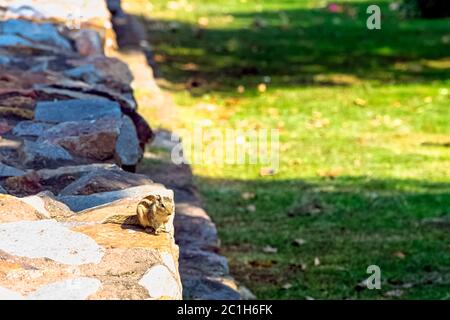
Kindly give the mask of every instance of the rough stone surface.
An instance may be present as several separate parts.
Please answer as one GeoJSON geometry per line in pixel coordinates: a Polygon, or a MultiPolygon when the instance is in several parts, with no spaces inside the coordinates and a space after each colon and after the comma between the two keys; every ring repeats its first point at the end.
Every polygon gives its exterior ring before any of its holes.
{"type": "Polygon", "coordinates": [[[179,293],[181,291],[178,284],[173,275],[166,266],[162,265],[157,265],[150,268],[139,282],[139,284],[146,288],[151,298],[156,299],[166,298],[173,299],[180,299],[179,293]]]}
{"type": "Polygon", "coordinates": [[[49,191],[45,191],[35,195],[27,197],[21,198],[21,202],[22,201],[31,206],[38,212],[40,216],[47,219],[56,218],[61,218],[68,217],[74,214],[66,205],[56,200],[55,196],[49,191]]]}
{"type": "Polygon", "coordinates": [[[47,130],[52,127],[52,125],[47,123],[43,123],[30,121],[20,121],[13,129],[13,134],[20,137],[25,136],[30,136],[37,137],[42,135],[47,130]]]}
{"type": "Polygon", "coordinates": [[[69,185],[60,192],[59,196],[76,195],[87,195],[97,193],[126,189],[132,186],[146,185],[154,183],[147,176],[128,173],[120,170],[97,170],[89,173],[69,185]]]}
{"type": "Polygon", "coordinates": [[[35,113],[35,120],[38,121],[56,123],[71,121],[88,120],[93,120],[105,117],[110,117],[119,121],[121,117],[120,105],[116,102],[110,101],[103,99],[82,100],[72,99],[73,100],[51,101],[37,103],[35,113]]]}
{"type": "Polygon", "coordinates": [[[137,134],[135,126],[132,120],[127,116],[122,117],[122,126],[116,144],[116,153],[118,157],[121,164],[129,166],[136,165],[139,161],[141,155],[141,151],[137,134]]]}
{"type": "Polygon", "coordinates": [[[71,161],[73,158],[65,149],[61,147],[46,141],[40,142],[36,142],[25,140],[22,147],[20,151],[20,158],[22,162],[25,166],[32,166],[39,165],[45,167],[49,167],[64,161],[71,161]]]}
{"type": "Polygon", "coordinates": [[[94,83],[99,82],[101,78],[96,69],[94,65],[90,64],[86,64],[81,66],[77,67],[64,71],[64,75],[65,75],[74,79],[81,80],[82,80],[88,83],[94,83]]]}
{"type": "Polygon", "coordinates": [[[40,181],[38,176],[32,171],[31,171],[25,175],[16,177],[11,177],[7,178],[4,182],[4,186],[10,194],[17,196],[25,196],[37,193],[42,191],[43,187],[40,181]]]}
{"type": "Polygon", "coordinates": [[[119,134],[119,122],[112,118],[103,118],[96,120],[75,121],[63,122],[47,130],[38,140],[38,142],[49,142],[62,147],[67,150],[72,154],[78,156],[98,160],[105,160],[110,158],[114,155],[117,138],[119,134]]]}
{"type": "Polygon", "coordinates": [[[48,258],[60,263],[71,265],[76,265],[94,263],[99,263],[103,255],[103,249],[93,240],[85,235],[71,231],[54,220],[42,220],[40,221],[20,221],[0,224],[0,250],[3,250],[9,254],[31,258],[48,258]]]}
{"type": "Polygon", "coordinates": [[[85,277],[81,277],[49,284],[42,287],[37,290],[29,295],[26,299],[33,300],[82,300],[86,299],[91,295],[97,291],[101,287],[101,283],[98,279],[85,277]]]}
{"type": "Polygon", "coordinates": [[[60,177],[66,175],[81,175],[88,172],[96,170],[119,170],[119,167],[117,165],[108,163],[96,163],[92,164],[84,165],[64,166],[54,169],[41,169],[36,172],[38,176],[42,179],[46,180],[60,177]]]}
{"type": "Polygon", "coordinates": [[[38,214],[34,208],[28,204],[13,196],[4,194],[0,194],[0,223],[14,222],[24,220],[31,221],[39,219],[38,214]]]}
{"type": "Polygon", "coordinates": [[[27,47],[33,46],[31,42],[16,35],[8,34],[4,35],[0,35],[0,47],[4,47],[23,46],[27,47]]]}
{"type": "Polygon", "coordinates": [[[11,19],[13,20],[8,20],[0,24],[0,33],[7,34],[16,35],[38,42],[42,42],[46,44],[52,45],[61,49],[68,50],[72,50],[70,43],[65,38],[60,35],[54,25],[47,23],[43,23],[39,24],[28,21],[23,20],[11,19]]]}

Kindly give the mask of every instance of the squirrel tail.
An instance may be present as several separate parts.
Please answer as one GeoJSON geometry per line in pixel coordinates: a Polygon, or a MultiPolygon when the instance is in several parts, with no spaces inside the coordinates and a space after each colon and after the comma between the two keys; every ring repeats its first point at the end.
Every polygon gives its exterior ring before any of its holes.
{"type": "Polygon", "coordinates": [[[108,223],[124,225],[136,225],[134,226],[140,225],[140,223],[137,216],[135,215],[131,216],[115,215],[107,218],[101,223],[105,224],[108,223]]]}

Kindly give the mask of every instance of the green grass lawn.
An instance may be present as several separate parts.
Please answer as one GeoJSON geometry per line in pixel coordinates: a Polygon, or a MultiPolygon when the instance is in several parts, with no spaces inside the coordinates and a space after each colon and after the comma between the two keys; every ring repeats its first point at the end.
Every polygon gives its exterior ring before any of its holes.
{"type": "MultiPolygon", "coordinates": [[[[340,2],[339,12],[328,12],[324,1],[278,0],[223,0],[149,1],[126,0],[124,8],[142,16],[160,68],[162,87],[172,93],[178,106],[177,121],[156,123],[173,130],[199,127],[251,129],[263,128],[280,130],[280,168],[274,176],[260,176],[260,166],[248,165],[194,165],[193,169],[207,210],[217,225],[222,243],[222,253],[228,257],[232,274],[260,298],[277,299],[329,298],[370,299],[450,299],[450,20],[400,20],[385,1],[375,1],[382,7],[382,30],[369,31],[366,27],[366,7],[374,2],[352,1],[340,2]],[[380,266],[382,273],[382,290],[361,289],[358,284],[367,277],[366,268],[373,264],[380,266]],[[423,223],[436,218],[435,224],[423,223]],[[268,245],[277,252],[268,253],[268,245]]],[[[156,111],[143,111],[155,125],[156,111]]]]}

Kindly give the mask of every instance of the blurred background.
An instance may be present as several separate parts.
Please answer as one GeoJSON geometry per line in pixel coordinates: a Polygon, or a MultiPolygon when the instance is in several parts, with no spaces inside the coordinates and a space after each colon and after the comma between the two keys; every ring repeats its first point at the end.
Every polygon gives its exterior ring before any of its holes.
{"type": "MultiPolygon", "coordinates": [[[[174,98],[177,117],[163,120],[142,87],[135,90],[150,107],[141,110],[151,123],[169,130],[204,128],[232,129],[278,129],[280,133],[280,165],[278,170],[254,165],[193,165],[194,174],[207,210],[217,225],[222,242],[222,252],[229,260],[232,275],[261,299],[450,299],[450,2],[442,0],[363,1],[253,0],[122,0],[124,10],[139,17],[145,26],[152,49],[159,85],[174,98]],[[382,273],[382,290],[368,290],[363,283],[368,265],[379,265],[382,273]],[[381,30],[367,29],[367,8],[375,3],[381,9],[381,30]]],[[[147,159],[145,165],[152,166],[152,159],[147,159]]]]}

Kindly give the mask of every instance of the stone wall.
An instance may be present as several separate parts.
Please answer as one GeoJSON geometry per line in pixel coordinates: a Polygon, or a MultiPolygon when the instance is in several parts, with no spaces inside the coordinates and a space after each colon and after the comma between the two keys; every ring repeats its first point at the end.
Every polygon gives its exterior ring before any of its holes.
{"type": "Polygon", "coordinates": [[[142,155],[144,146],[153,136],[151,129],[136,111],[136,104],[130,84],[133,78],[126,65],[116,58],[107,57],[104,53],[116,45],[105,0],[74,1],[20,0],[0,0],[0,149],[0,298],[25,299],[180,299],[182,293],[178,267],[178,246],[174,243],[173,221],[174,213],[173,192],[143,175],[133,173],[142,155]]]}

